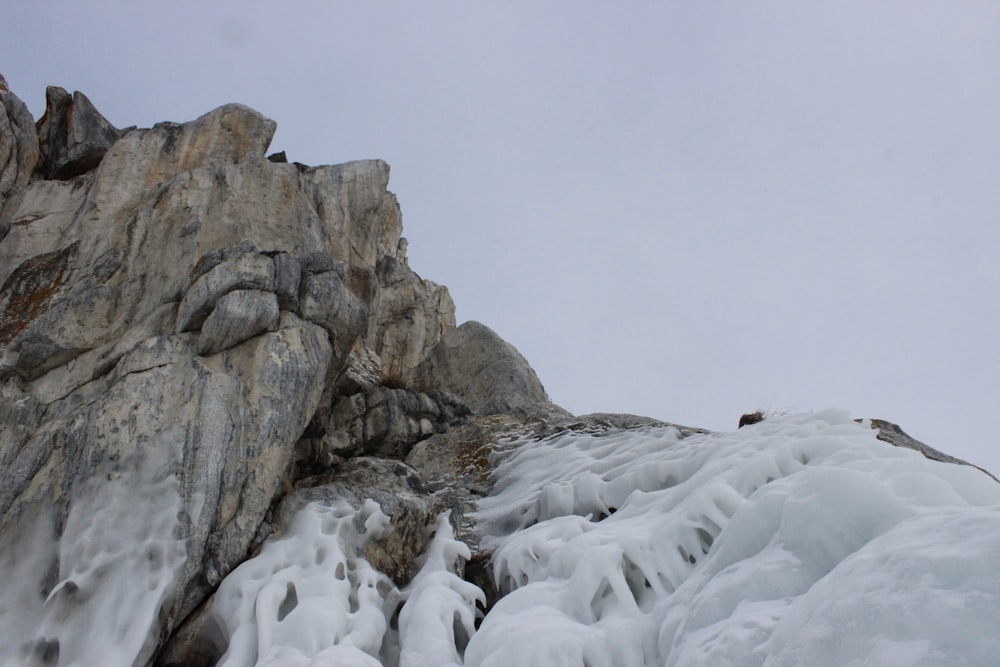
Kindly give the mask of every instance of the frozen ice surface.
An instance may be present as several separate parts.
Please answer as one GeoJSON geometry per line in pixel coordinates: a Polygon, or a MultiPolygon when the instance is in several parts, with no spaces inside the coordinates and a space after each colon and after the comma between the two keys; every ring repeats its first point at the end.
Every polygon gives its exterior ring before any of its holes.
{"type": "Polygon", "coordinates": [[[387,576],[373,568],[364,557],[364,546],[392,529],[388,519],[375,502],[368,500],[358,512],[344,502],[328,506],[314,502],[299,512],[284,538],[268,542],[257,556],[238,567],[221,584],[212,606],[213,620],[221,632],[220,642],[228,648],[219,664],[225,667],[332,667],[398,664],[408,667],[438,666],[461,663],[460,649],[474,631],[476,600],[482,601],[482,591],[454,574],[457,559],[469,559],[468,547],[455,539],[445,514],[434,525],[435,534],[420,569],[406,589],[399,590],[387,576]],[[456,629],[466,637],[456,636],[456,629]]]}
{"type": "Polygon", "coordinates": [[[995,560],[1000,553],[1000,486],[975,468],[928,461],[915,451],[891,447],[841,412],[775,417],[735,432],[681,437],[676,428],[653,427],[601,435],[568,433],[519,448],[498,470],[496,492],[483,501],[477,518],[487,526],[498,586],[506,593],[485,618],[465,653],[465,665],[741,665],[995,665],[1000,657],[1000,577],[995,560]]]}
{"type": "MultiPolygon", "coordinates": [[[[871,429],[836,411],[816,414],[780,416],[728,433],[687,435],[667,425],[592,433],[567,432],[511,449],[495,475],[496,486],[475,514],[493,558],[497,586],[504,594],[475,629],[480,590],[455,574],[469,549],[455,539],[445,515],[438,518],[430,545],[411,584],[400,590],[365,559],[365,546],[393,528],[374,500],[361,506],[311,504],[302,509],[288,531],[228,575],[216,593],[210,613],[225,667],[448,666],[482,667],[692,665],[731,666],[1000,665],[1000,485],[974,468],[925,460],[919,453],[880,442],[871,429]]],[[[180,498],[176,477],[160,474],[114,478],[73,506],[60,540],[53,521],[39,520],[2,559],[0,584],[0,665],[29,665],[58,655],[58,665],[130,665],[149,648],[150,631],[184,561],[183,542],[175,537],[180,498]],[[37,595],[43,575],[56,571],[58,584],[45,598],[37,595]]]]}
{"type": "Polygon", "coordinates": [[[168,473],[173,463],[150,454],[133,470],[89,481],[75,493],[61,538],[56,537],[54,516],[41,516],[11,551],[0,555],[0,615],[0,666],[57,664],[61,667],[128,667],[150,656],[156,643],[161,608],[173,592],[176,576],[186,560],[184,541],[176,535],[181,501],[178,477],[168,473]],[[56,585],[43,597],[39,596],[51,571],[57,571],[56,585]]]}

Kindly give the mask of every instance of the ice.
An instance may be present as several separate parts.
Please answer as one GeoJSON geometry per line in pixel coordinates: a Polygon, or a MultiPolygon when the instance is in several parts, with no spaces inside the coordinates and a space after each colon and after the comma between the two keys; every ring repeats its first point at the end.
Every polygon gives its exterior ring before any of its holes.
{"type": "Polygon", "coordinates": [[[777,417],[733,432],[682,437],[677,428],[651,427],[601,434],[569,433],[525,444],[499,466],[495,493],[483,501],[477,517],[487,529],[498,587],[506,593],[485,618],[466,651],[466,666],[505,664],[496,656],[515,656],[508,664],[531,665],[989,665],[1000,655],[1000,581],[993,562],[1000,551],[1000,486],[975,468],[932,462],[913,451],[891,447],[840,411],[777,417]]]}
{"type": "MultiPolygon", "coordinates": [[[[427,528],[431,539],[412,581],[401,589],[365,559],[366,547],[394,528],[375,501],[306,505],[285,532],[225,577],[212,602],[209,626],[225,667],[373,667],[687,666],[995,665],[1000,651],[1000,580],[995,565],[1000,549],[1000,485],[973,467],[939,463],[876,439],[874,431],[837,410],[822,413],[777,416],[730,433],[694,434],[666,426],[562,434],[513,444],[496,470],[494,489],[475,514],[501,596],[482,619],[483,592],[458,574],[471,552],[454,535],[446,513],[427,528]]],[[[107,479],[74,503],[60,539],[53,516],[39,516],[0,564],[0,629],[17,641],[0,640],[0,665],[130,665],[147,651],[157,616],[184,561],[183,542],[175,536],[180,497],[176,477],[159,471],[107,479]],[[47,571],[59,582],[45,597],[37,596],[47,571]]]]}
{"type": "Polygon", "coordinates": [[[138,453],[123,472],[110,471],[76,487],[61,538],[56,537],[54,516],[42,516],[0,564],[0,571],[9,573],[0,583],[0,632],[7,637],[0,642],[0,665],[57,664],[61,667],[100,665],[128,667],[150,655],[155,645],[160,611],[172,594],[176,576],[187,559],[183,540],[176,535],[181,501],[178,477],[171,473],[170,447],[138,453]],[[39,595],[52,568],[56,571],[56,584],[43,598],[39,595]]]}
{"type": "Polygon", "coordinates": [[[227,649],[218,664],[225,667],[282,666],[336,667],[399,664],[408,667],[439,666],[461,663],[461,651],[474,631],[476,602],[484,602],[480,589],[455,575],[456,563],[470,557],[467,545],[455,540],[446,514],[441,515],[433,528],[435,533],[420,569],[408,586],[401,590],[364,558],[365,547],[392,529],[388,518],[374,501],[367,500],[359,511],[342,501],[329,504],[311,503],[298,512],[288,532],[280,539],[269,541],[257,556],[243,563],[221,583],[212,605],[212,618],[221,635],[215,640],[227,649]]]}

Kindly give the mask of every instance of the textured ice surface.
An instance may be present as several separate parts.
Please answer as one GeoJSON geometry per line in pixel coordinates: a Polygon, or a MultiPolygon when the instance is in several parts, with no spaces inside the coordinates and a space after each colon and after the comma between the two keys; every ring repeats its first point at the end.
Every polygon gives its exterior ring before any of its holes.
{"type": "MultiPolygon", "coordinates": [[[[683,436],[673,427],[646,427],[595,434],[569,432],[540,441],[525,441],[498,467],[495,489],[477,512],[503,596],[475,629],[476,603],[483,593],[455,574],[456,564],[470,555],[442,515],[413,582],[401,590],[364,558],[366,545],[393,528],[373,500],[357,511],[346,504],[305,506],[283,537],[272,540],[224,580],[213,601],[212,620],[226,667],[279,666],[527,667],[668,665],[689,666],[997,665],[1000,654],[1000,485],[974,468],[928,461],[915,451],[890,446],[839,411],[773,418],[731,433],[683,436]]],[[[0,613],[0,665],[130,665],[144,650],[184,557],[183,542],[174,537],[180,500],[176,478],[159,470],[106,479],[73,505],[61,539],[44,516],[10,550],[0,553],[0,613]],[[39,592],[54,572],[58,583],[41,598],[39,592]]]]}
{"type": "Polygon", "coordinates": [[[176,536],[181,499],[178,478],[168,472],[172,463],[158,460],[151,454],[129,471],[99,476],[77,489],[61,538],[56,538],[54,517],[42,517],[10,551],[0,554],[0,572],[9,573],[0,583],[0,665],[37,665],[130,667],[141,655],[149,656],[156,641],[161,608],[172,593],[176,575],[186,560],[184,541],[176,536]],[[40,596],[53,569],[57,572],[57,583],[46,595],[40,596]]]}
{"type": "Polygon", "coordinates": [[[228,667],[260,666],[331,667],[395,664],[415,667],[461,663],[460,650],[474,630],[475,603],[483,595],[477,587],[462,580],[453,572],[458,558],[469,559],[468,547],[455,540],[445,514],[440,517],[422,567],[407,588],[399,591],[388,577],[372,568],[363,555],[366,544],[391,530],[389,520],[371,499],[357,512],[344,502],[330,506],[314,503],[300,510],[286,536],[267,543],[259,555],[238,567],[222,583],[213,602],[212,617],[222,633],[220,641],[229,647],[219,664],[228,667]]]}
{"type": "Polygon", "coordinates": [[[535,665],[993,665],[1000,654],[1000,582],[995,563],[1000,550],[1000,485],[974,468],[931,462],[917,453],[876,441],[874,432],[837,411],[811,415],[776,417],[736,432],[679,438],[676,429],[660,427],[598,435],[566,434],[522,447],[499,468],[496,492],[482,503],[478,518],[488,526],[498,586],[508,593],[487,615],[464,655],[466,666],[535,665]]]}

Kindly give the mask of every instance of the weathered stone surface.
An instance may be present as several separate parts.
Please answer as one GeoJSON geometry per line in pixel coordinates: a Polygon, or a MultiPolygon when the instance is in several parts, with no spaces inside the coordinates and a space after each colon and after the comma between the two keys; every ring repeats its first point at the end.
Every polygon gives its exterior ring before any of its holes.
{"type": "MultiPolygon", "coordinates": [[[[53,153],[52,138],[77,122],[54,92],[51,115],[44,124],[48,157],[62,151],[62,166],[36,169],[36,159],[16,146],[13,172],[0,217],[0,356],[0,545],[40,545],[30,572],[32,595],[24,601],[23,645],[49,651],[59,633],[55,615],[96,614],[104,599],[113,571],[76,543],[115,541],[114,566],[128,577],[153,552],[156,569],[140,617],[120,629],[137,665],[148,664],[184,618],[205,604],[218,582],[276,527],[302,497],[378,500],[395,527],[389,537],[371,545],[367,557],[399,582],[406,582],[427,542],[428,527],[441,509],[450,509],[460,524],[468,508],[456,501],[463,478],[430,491],[416,472],[401,461],[419,444],[463,428],[470,408],[430,371],[427,390],[413,390],[415,371],[455,325],[454,306],[445,288],[424,280],[405,264],[398,204],[387,188],[388,166],[377,160],[314,169],[264,159],[274,122],[241,105],[228,105],[190,122],[129,131],[111,145],[96,168],[65,182],[44,178],[89,166],[69,154],[72,141],[53,153]]],[[[0,556],[0,576],[12,576],[19,551],[7,549],[0,556]]],[[[99,662],[84,646],[62,645],[81,661],[99,662]]],[[[463,451],[432,450],[440,466],[463,451]]]]}
{"type": "Polygon", "coordinates": [[[334,342],[334,348],[338,358],[345,358],[359,337],[364,333],[368,319],[368,306],[348,290],[340,273],[335,270],[305,276],[302,280],[299,301],[302,317],[323,326],[330,334],[334,342]]]}
{"type": "Polygon", "coordinates": [[[394,256],[385,256],[379,261],[376,273],[380,289],[367,343],[377,352],[382,360],[384,377],[391,383],[408,384],[413,382],[415,369],[427,356],[430,350],[445,333],[455,328],[455,307],[447,288],[420,278],[409,267],[394,256]]]}
{"type": "Polygon", "coordinates": [[[226,294],[218,300],[214,309],[205,322],[201,330],[196,347],[199,355],[210,355],[234,346],[267,331],[273,331],[277,326],[279,319],[278,301],[274,293],[257,290],[235,290],[226,294]]]}
{"type": "Polygon", "coordinates": [[[46,89],[46,110],[37,127],[41,157],[38,167],[44,178],[65,180],[73,178],[96,168],[107,151],[121,137],[121,132],[99,113],[92,103],[83,93],[76,91],[71,95],[62,88],[51,86],[46,89]]]}
{"type": "Polygon", "coordinates": [[[389,176],[389,165],[380,160],[366,160],[331,166],[325,166],[307,170],[302,177],[304,189],[312,194],[313,205],[330,233],[332,253],[350,264],[373,268],[382,256],[393,255],[402,231],[402,220],[398,204],[394,196],[386,192],[389,176]]]}
{"type": "Polygon", "coordinates": [[[176,331],[180,332],[198,329],[216,306],[217,301],[230,292],[236,290],[272,290],[274,286],[274,264],[270,258],[253,252],[249,252],[217,264],[198,278],[186,292],[178,308],[176,331]]]}
{"type": "Polygon", "coordinates": [[[331,414],[326,433],[313,455],[320,461],[334,461],[339,458],[357,455],[361,453],[403,459],[415,443],[432,435],[443,432],[470,415],[470,408],[463,400],[453,394],[437,391],[426,393],[397,388],[375,387],[366,392],[338,398],[331,414]]]}
{"type": "Polygon", "coordinates": [[[914,438],[903,431],[899,425],[881,419],[869,419],[870,427],[878,431],[878,439],[898,447],[904,447],[918,451],[928,459],[948,463],[974,467],[981,471],[995,480],[1000,481],[990,472],[964,460],[946,454],[914,438]]]}
{"type": "Polygon", "coordinates": [[[511,412],[547,411],[553,408],[539,379],[523,356],[512,346],[487,327],[477,322],[468,322],[444,334],[441,340],[430,350],[426,359],[416,371],[416,385],[421,388],[439,388],[459,395],[468,401],[477,414],[484,415],[511,412]]]}
{"type": "MultiPolygon", "coordinates": [[[[9,540],[45,508],[55,508],[65,516],[91,496],[79,490],[94,487],[93,493],[101,493],[97,480],[109,475],[139,475],[145,486],[175,479],[182,510],[179,529],[187,556],[173,571],[180,584],[178,598],[163,611],[164,619],[181,620],[244,555],[289,466],[292,446],[317,404],[330,351],[324,331],[302,321],[288,321],[286,328],[214,358],[211,365],[199,363],[183,336],[150,338],[122,358],[110,374],[49,405],[45,423],[24,444],[5,473],[0,535],[9,540]],[[145,468],[145,452],[156,452],[159,462],[152,470],[145,468]]],[[[95,529],[89,537],[98,542],[116,539],[95,529]]],[[[62,562],[61,570],[87,566],[85,562],[62,562]]],[[[169,628],[158,623],[147,630],[155,636],[169,628]]],[[[48,580],[42,590],[50,590],[57,580],[48,580]]]]}
{"type": "Polygon", "coordinates": [[[34,122],[25,104],[7,88],[5,83],[0,88],[0,222],[4,221],[3,210],[6,201],[15,190],[25,187],[28,183],[40,157],[37,134],[34,122]]]}
{"type": "Polygon", "coordinates": [[[3,214],[7,217],[9,228],[8,236],[0,244],[0,284],[7,279],[16,268],[31,258],[70,245],[77,236],[74,226],[77,213],[85,203],[92,175],[87,175],[71,181],[34,180],[18,192],[10,201],[3,214]]]}
{"type": "Polygon", "coordinates": [[[298,296],[301,277],[301,264],[295,256],[287,253],[278,253],[273,257],[274,275],[274,291],[278,300],[279,306],[282,310],[299,311],[298,296]]]}
{"type": "Polygon", "coordinates": [[[115,160],[114,174],[109,174],[119,187],[127,186],[135,193],[162,182],[178,174],[210,166],[222,166],[242,163],[257,158],[262,160],[276,128],[276,123],[248,107],[238,104],[226,104],[188,123],[161,123],[150,129],[141,129],[130,132],[109,152],[115,160]],[[120,183],[123,170],[134,179],[130,184],[120,183]]]}

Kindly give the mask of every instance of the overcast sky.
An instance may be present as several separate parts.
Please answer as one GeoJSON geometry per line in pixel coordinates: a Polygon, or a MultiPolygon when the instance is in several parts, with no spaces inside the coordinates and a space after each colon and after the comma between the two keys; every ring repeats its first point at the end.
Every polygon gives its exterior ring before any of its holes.
{"type": "Polygon", "coordinates": [[[930,445],[1000,472],[1000,225],[1000,3],[994,1],[816,2],[242,2],[5,2],[0,14],[0,71],[37,117],[43,112],[46,84],[83,91],[116,126],[190,120],[225,102],[244,102],[279,122],[272,148],[311,165],[381,157],[393,167],[390,188],[399,196],[412,268],[451,289],[460,322],[474,318],[490,326],[527,356],[555,401],[575,413],[621,410],[712,429],[732,429],[743,412],[846,408],[853,416],[887,418],[930,445]]]}

